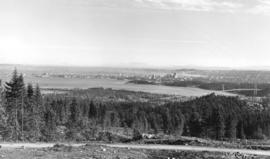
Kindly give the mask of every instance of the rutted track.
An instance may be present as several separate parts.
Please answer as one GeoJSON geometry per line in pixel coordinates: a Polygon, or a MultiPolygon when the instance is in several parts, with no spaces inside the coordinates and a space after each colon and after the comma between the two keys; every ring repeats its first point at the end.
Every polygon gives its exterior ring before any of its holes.
{"type": "Polygon", "coordinates": [[[161,150],[174,150],[193,151],[199,151],[218,152],[233,153],[240,152],[238,153],[257,155],[270,156],[270,151],[257,150],[239,149],[220,148],[209,147],[191,146],[187,146],[169,145],[148,145],[122,144],[107,144],[106,146],[117,148],[127,148],[138,149],[142,149],[161,150]]]}
{"type": "MultiPolygon", "coordinates": [[[[101,145],[110,147],[115,148],[123,148],[140,149],[159,150],[170,150],[195,151],[200,152],[204,151],[211,152],[218,152],[233,153],[240,152],[238,153],[257,155],[270,156],[270,151],[256,150],[240,149],[220,148],[211,147],[191,146],[171,145],[151,145],[133,144],[101,144],[101,145]]],[[[45,148],[52,147],[56,144],[54,143],[0,143],[1,147],[5,149],[5,148],[9,149],[9,148],[13,149],[20,148],[45,148]]],[[[85,145],[86,144],[74,143],[62,143],[65,145],[70,146],[77,147],[85,145]]]]}
{"type": "MultiPolygon", "coordinates": [[[[45,148],[52,147],[57,143],[0,143],[1,148],[45,148]]],[[[76,147],[86,145],[84,144],[63,143],[63,145],[76,147]]],[[[61,142],[60,144],[62,144],[61,142]]]]}

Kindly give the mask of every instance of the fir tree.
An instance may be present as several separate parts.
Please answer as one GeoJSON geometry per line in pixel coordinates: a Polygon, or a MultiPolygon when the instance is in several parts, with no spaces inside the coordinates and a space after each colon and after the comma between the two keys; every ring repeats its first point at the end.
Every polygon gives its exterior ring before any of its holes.
{"type": "Polygon", "coordinates": [[[89,105],[89,110],[88,117],[89,119],[94,118],[97,116],[97,111],[96,106],[95,106],[93,101],[91,101],[89,105]]]}
{"type": "Polygon", "coordinates": [[[23,75],[18,75],[16,68],[13,73],[12,78],[10,81],[11,82],[6,82],[5,87],[6,108],[7,118],[8,116],[7,122],[10,135],[10,139],[17,140],[19,139],[19,132],[21,124],[21,122],[19,122],[19,116],[20,117],[22,118],[20,120],[23,121],[23,114],[20,108],[23,108],[24,90],[24,84],[23,75]]]}
{"type": "Polygon", "coordinates": [[[215,109],[214,112],[215,130],[216,128],[215,133],[216,131],[216,139],[218,140],[222,140],[224,138],[225,132],[225,121],[223,115],[222,107],[218,106],[219,107],[215,109]]]}
{"type": "Polygon", "coordinates": [[[27,98],[31,99],[33,97],[34,93],[33,87],[31,83],[28,83],[27,86],[27,98]]]}

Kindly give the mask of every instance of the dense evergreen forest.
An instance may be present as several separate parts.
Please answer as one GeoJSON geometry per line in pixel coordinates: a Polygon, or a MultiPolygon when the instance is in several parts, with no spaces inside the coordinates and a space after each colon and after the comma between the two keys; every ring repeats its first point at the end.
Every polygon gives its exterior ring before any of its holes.
{"type": "MultiPolygon", "coordinates": [[[[220,140],[241,138],[242,139],[262,139],[270,137],[270,111],[268,107],[250,107],[246,102],[234,97],[217,96],[213,94],[183,102],[175,101],[167,101],[161,104],[159,103],[143,101],[101,100],[103,98],[95,98],[88,93],[83,94],[84,91],[75,90],[71,93],[63,94],[52,94],[42,95],[38,85],[33,87],[32,84],[25,85],[23,76],[18,74],[15,69],[11,81],[4,84],[4,89],[2,96],[0,111],[0,132],[2,140],[11,141],[19,140],[28,141],[49,141],[72,140],[81,141],[90,140],[97,137],[100,132],[113,128],[131,129],[135,132],[146,133],[167,134],[177,137],[181,135],[215,139],[220,140]]],[[[154,98],[150,93],[149,98],[154,98]]],[[[124,92],[121,96],[125,96],[124,92]]]]}
{"type": "MultiPolygon", "coordinates": [[[[246,83],[248,82],[243,83],[223,82],[207,81],[209,82],[196,80],[193,80],[189,81],[180,81],[164,82],[161,84],[169,86],[188,87],[195,87],[203,89],[212,90],[223,90],[223,89],[228,91],[247,96],[254,96],[254,92],[255,91],[251,90],[255,88],[255,83],[246,83]],[[244,90],[246,89],[252,89],[250,90],[244,90]]],[[[268,94],[270,93],[270,84],[268,83],[258,83],[257,86],[258,91],[256,95],[256,96],[260,97],[264,97],[269,95],[268,94]]]]}
{"type": "Polygon", "coordinates": [[[242,95],[249,96],[265,97],[266,95],[267,97],[270,92],[270,84],[268,83],[256,83],[257,89],[258,89],[256,95],[254,95],[254,93],[255,83],[239,82],[229,82],[211,81],[203,79],[199,79],[195,80],[186,80],[188,81],[173,80],[161,81],[161,83],[157,83],[153,81],[143,80],[133,80],[129,81],[129,83],[142,84],[150,84],[155,85],[159,84],[167,86],[182,87],[195,87],[208,90],[216,90],[220,91],[223,90],[242,95]]]}

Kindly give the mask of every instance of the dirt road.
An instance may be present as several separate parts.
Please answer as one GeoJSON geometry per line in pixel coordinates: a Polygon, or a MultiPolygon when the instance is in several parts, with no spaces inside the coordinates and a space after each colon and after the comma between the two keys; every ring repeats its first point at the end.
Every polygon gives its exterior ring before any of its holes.
{"type": "MultiPolygon", "coordinates": [[[[110,147],[115,148],[125,148],[140,149],[159,150],[174,150],[193,151],[201,152],[203,151],[212,152],[216,152],[235,153],[237,152],[245,154],[259,155],[270,156],[270,151],[257,150],[239,149],[219,148],[209,147],[191,146],[171,145],[151,145],[131,144],[101,144],[101,145],[110,147]]],[[[3,148],[43,148],[52,147],[56,144],[54,143],[0,143],[2,149],[3,148]]],[[[86,144],[68,143],[62,143],[65,145],[76,147],[82,146],[86,144]]]]}
{"type": "Polygon", "coordinates": [[[143,149],[162,150],[174,150],[193,151],[199,151],[218,152],[233,153],[240,152],[238,153],[257,155],[270,156],[270,151],[257,150],[239,149],[220,148],[208,147],[191,146],[165,145],[143,145],[125,144],[107,144],[106,146],[117,148],[126,148],[139,149],[143,149]]]}
{"type": "MultiPolygon", "coordinates": [[[[23,148],[21,147],[26,148],[43,148],[52,147],[57,143],[0,143],[1,148],[23,148]]],[[[73,144],[67,143],[63,143],[64,145],[76,147],[86,145],[84,144],[77,144],[71,143],[73,144]]]]}

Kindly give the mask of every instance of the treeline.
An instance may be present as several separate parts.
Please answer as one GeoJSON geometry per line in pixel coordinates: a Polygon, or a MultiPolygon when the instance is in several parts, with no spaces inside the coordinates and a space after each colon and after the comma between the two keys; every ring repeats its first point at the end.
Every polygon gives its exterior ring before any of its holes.
{"type": "Polygon", "coordinates": [[[0,133],[3,140],[51,141],[70,140],[84,141],[97,137],[98,133],[113,128],[133,129],[141,133],[158,133],[178,136],[182,135],[216,139],[221,140],[225,139],[248,138],[252,138],[261,139],[270,137],[270,112],[267,107],[260,109],[255,109],[248,106],[246,102],[240,100],[236,97],[217,96],[213,94],[209,95],[185,102],[168,102],[165,104],[156,104],[147,102],[125,101],[106,101],[94,99],[89,95],[85,96],[81,94],[78,90],[73,93],[53,95],[41,95],[38,85],[34,88],[30,83],[25,86],[22,75],[18,75],[16,70],[10,82],[6,82],[2,100],[2,104],[0,111],[0,133]]]}
{"type": "MultiPolygon", "coordinates": [[[[189,81],[176,81],[166,82],[162,83],[165,85],[172,86],[191,87],[196,87],[204,89],[213,90],[223,90],[223,86],[224,86],[224,90],[241,89],[254,89],[254,83],[238,83],[222,82],[218,82],[208,81],[210,82],[195,80],[191,80],[189,81]]],[[[258,84],[258,89],[262,89],[269,88],[270,86],[269,84],[258,84]]]]}
{"type": "Polygon", "coordinates": [[[35,141],[40,139],[42,135],[41,134],[41,129],[46,129],[44,126],[44,121],[42,120],[44,109],[42,106],[42,98],[39,86],[37,85],[33,88],[32,84],[25,85],[23,75],[21,74],[19,75],[15,69],[11,80],[10,82],[6,82],[4,86],[4,92],[2,95],[0,116],[1,118],[1,137],[5,140],[31,140],[35,141]]]}
{"type": "MultiPolygon", "coordinates": [[[[129,83],[140,84],[150,84],[155,85],[159,84],[168,86],[185,87],[195,87],[210,90],[223,90],[224,87],[224,90],[243,89],[255,89],[255,83],[245,83],[223,82],[213,81],[209,81],[205,79],[188,80],[184,81],[177,80],[173,79],[175,80],[164,80],[160,82],[162,83],[155,83],[154,81],[142,80],[133,80],[129,81],[129,83]]],[[[266,94],[270,92],[270,84],[266,83],[259,83],[256,88],[263,91],[259,91],[258,94],[259,92],[261,97],[262,96],[268,95],[266,94]]]]}
{"type": "MultiPolygon", "coordinates": [[[[132,101],[103,100],[99,98],[92,99],[103,92],[96,92],[94,96],[86,93],[82,96],[82,91],[76,90],[67,94],[50,94],[42,96],[38,85],[33,88],[32,84],[25,85],[22,73],[19,75],[15,69],[11,81],[5,83],[2,97],[0,113],[0,133],[3,140],[12,141],[20,140],[31,141],[44,141],[67,140],[89,140],[97,137],[98,133],[108,129],[121,127],[125,129],[132,129],[137,132],[146,132],[157,133],[163,131],[170,134],[181,135],[184,123],[183,115],[179,112],[162,106],[154,107],[152,102],[138,102],[132,101]]],[[[119,97],[123,98],[124,94],[120,92],[119,97]]],[[[131,95],[127,91],[125,95],[131,95]]],[[[102,91],[102,89],[95,89],[98,91],[102,91]]],[[[150,99],[153,96],[149,95],[150,99]]],[[[146,94],[139,94],[141,96],[146,94]]]]}
{"type": "MultiPolygon", "coordinates": [[[[252,89],[255,89],[255,84],[253,83],[242,83],[224,82],[217,82],[211,81],[209,82],[196,80],[193,80],[189,81],[172,81],[162,82],[163,85],[169,86],[188,87],[195,87],[203,89],[212,90],[223,90],[223,87],[226,92],[226,90],[243,89],[250,89],[252,90],[240,90],[230,91],[239,94],[249,96],[254,96],[254,92],[252,89]]],[[[266,83],[258,83],[257,86],[258,91],[256,96],[262,97],[267,96],[270,92],[270,84],[266,83]]]]}
{"type": "Polygon", "coordinates": [[[262,139],[270,137],[270,111],[268,107],[264,107],[248,106],[246,102],[240,100],[236,97],[232,97],[216,96],[212,94],[194,100],[183,103],[179,108],[185,116],[185,121],[184,131],[183,135],[192,136],[204,137],[221,140],[226,139],[234,139],[238,138],[243,139],[262,139]]]}

